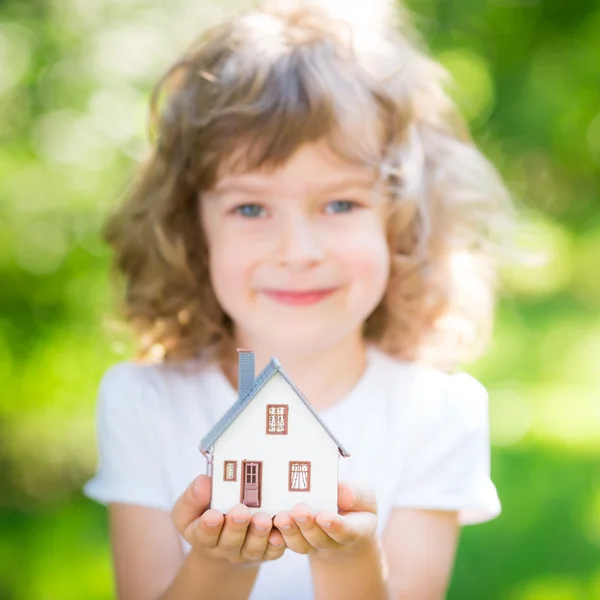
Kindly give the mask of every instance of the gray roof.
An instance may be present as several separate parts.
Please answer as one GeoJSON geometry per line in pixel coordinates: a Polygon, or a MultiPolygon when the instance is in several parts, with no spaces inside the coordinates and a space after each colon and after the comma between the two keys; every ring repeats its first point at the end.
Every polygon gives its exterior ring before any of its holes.
{"type": "Polygon", "coordinates": [[[286,381],[338,447],[340,454],[345,457],[351,456],[336,438],[320,418],[312,406],[285,372],[276,358],[272,358],[268,364],[254,381],[254,385],[246,396],[237,400],[227,411],[206,436],[201,440],[200,449],[203,452],[208,452],[218,439],[271,378],[278,372],[286,381]]]}

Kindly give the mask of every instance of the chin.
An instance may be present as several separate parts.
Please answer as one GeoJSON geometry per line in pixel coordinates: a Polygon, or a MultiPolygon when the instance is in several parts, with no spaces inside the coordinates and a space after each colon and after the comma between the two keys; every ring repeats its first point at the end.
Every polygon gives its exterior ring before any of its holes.
{"type": "Polygon", "coordinates": [[[352,336],[355,331],[361,327],[360,323],[354,328],[348,329],[347,321],[336,328],[331,319],[313,319],[291,318],[285,320],[271,319],[264,325],[260,337],[268,348],[272,348],[271,353],[276,355],[277,353],[286,354],[292,353],[300,355],[306,355],[318,353],[344,341],[352,336]]]}

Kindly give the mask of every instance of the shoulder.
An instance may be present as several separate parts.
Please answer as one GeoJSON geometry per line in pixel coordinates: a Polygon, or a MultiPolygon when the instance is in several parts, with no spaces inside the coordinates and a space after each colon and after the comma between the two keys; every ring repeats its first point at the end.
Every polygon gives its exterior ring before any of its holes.
{"type": "Polygon", "coordinates": [[[477,379],[465,373],[448,373],[429,367],[421,367],[417,374],[407,419],[410,424],[411,432],[406,441],[414,447],[422,448],[424,444],[430,446],[429,451],[434,457],[442,454],[459,462],[468,462],[468,455],[482,455],[489,452],[488,394],[485,388],[477,379]]]}
{"type": "Polygon", "coordinates": [[[398,395],[402,397],[406,397],[407,390],[412,389],[422,368],[420,364],[415,362],[402,360],[394,357],[386,353],[375,346],[371,346],[368,353],[369,361],[376,376],[375,378],[378,383],[383,384],[398,395]]]}
{"type": "Polygon", "coordinates": [[[120,362],[109,367],[102,376],[99,386],[99,400],[106,402],[115,402],[119,400],[130,403],[143,396],[147,397],[153,393],[160,382],[161,376],[160,372],[155,365],[147,365],[130,362],[120,362]]]}
{"type": "Polygon", "coordinates": [[[396,359],[376,349],[373,354],[379,366],[379,373],[391,392],[391,400],[401,406],[397,416],[410,427],[421,424],[425,427],[436,427],[470,429],[487,426],[488,396],[486,388],[475,377],[463,372],[449,373],[421,363],[396,359]]]}
{"type": "Polygon", "coordinates": [[[122,362],[113,365],[106,370],[100,381],[97,400],[97,411],[100,427],[114,427],[116,423],[122,422],[131,424],[145,422],[151,414],[155,413],[159,403],[159,396],[153,383],[154,376],[152,367],[131,362],[122,362]]]}
{"type": "Polygon", "coordinates": [[[115,364],[108,368],[100,380],[98,395],[99,407],[116,411],[157,409],[163,408],[177,397],[179,404],[184,404],[187,398],[192,398],[197,387],[209,374],[210,370],[207,365],[190,361],[176,365],[162,365],[137,363],[130,361],[115,364]]]}
{"type": "Polygon", "coordinates": [[[481,425],[483,421],[487,421],[488,403],[488,394],[486,388],[474,377],[464,372],[454,373],[448,373],[429,367],[421,367],[418,374],[415,389],[415,401],[419,411],[444,420],[449,424],[455,424],[470,428],[475,428],[481,425]]]}
{"type": "Polygon", "coordinates": [[[127,390],[127,391],[144,386],[147,381],[147,374],[151,367],[127,361],[114,364],[105,371],[100,381],[99,389],[101,393],[111,395],[127,390]]]}

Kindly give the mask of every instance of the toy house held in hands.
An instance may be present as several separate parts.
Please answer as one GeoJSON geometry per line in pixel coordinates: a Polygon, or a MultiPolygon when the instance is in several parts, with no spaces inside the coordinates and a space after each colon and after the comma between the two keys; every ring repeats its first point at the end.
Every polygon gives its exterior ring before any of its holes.
{"type": "Polygon", "coordinates": [[[252,513],[263,511],[273,515],[284,510],[289,510],[299,502],[305,502],[315,510],[337,511],[338,456],[349,457],[348,453],[318,416],[312,406],[290,379],[275,357],[255,379],[254,352],[238,349],[239,364],[238,399],[202,440],[199,448],[208,458],[208,473],[212,480],[212,496],[211,507],[224,513],[240,502],[248,506],[252,513]]]}

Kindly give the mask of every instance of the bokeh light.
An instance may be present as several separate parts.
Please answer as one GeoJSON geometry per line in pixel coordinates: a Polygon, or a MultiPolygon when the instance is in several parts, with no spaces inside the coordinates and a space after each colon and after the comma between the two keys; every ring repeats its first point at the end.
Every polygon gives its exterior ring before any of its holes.
{"type": "MultiPolygon", "coordinates": [[[[151,86],[172,60],[204,28],[253,1],[122,0],[6,0],[0,4],[0,473],[0,598],[8,600],[104,600],[113,594],[105,511],[82,497],[80,489],[95,467],[94,409],[97,384],[106,367],[128,356],[132,341],[115,322],[109,274],[109,254],[99,238],[101,225],[148,146],[146,108],[151,86]]],[[[600,89],[598,85],[600,46],[600,7],[597,2],[560,3],[535,0],[406,0],[434,54],[455,80],[450,89],[477,141],[498,166],[518,201],[520,220],[516,235],[519,251],[503,265],[495,335],[486,356],[468,368],[489,387],[493,475],[504,505],[504,515],[495,522],[464,530],[449,600],[590,600],[600,598],[600,400],[600,89]]],[[[457,257],[456,269],[468,266],[457,257]]]]}

